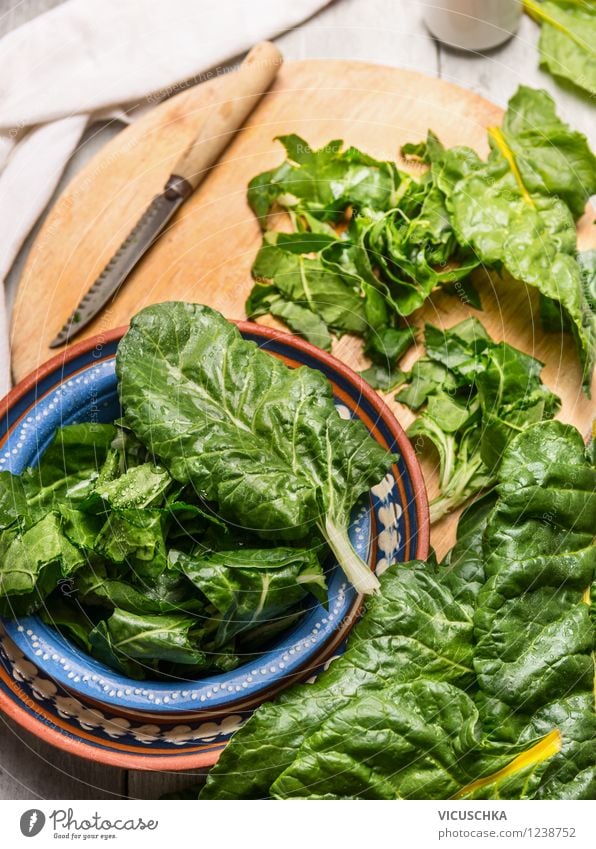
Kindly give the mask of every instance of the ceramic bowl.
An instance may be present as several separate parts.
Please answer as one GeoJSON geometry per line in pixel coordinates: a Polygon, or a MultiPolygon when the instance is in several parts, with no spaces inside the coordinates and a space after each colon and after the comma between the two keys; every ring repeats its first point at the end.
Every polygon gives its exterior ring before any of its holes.
{"type": "MultiPolygon", "coordinates": [[[[31,665],[29,683],[42,676],[63,694],[60,708],[51,695],[53,707],[43,721],[64,720],[64,698],[76,700],[87,710],[114,711],[134,724],[150,718],[162,731],[184,716],[225,723],[225,734],[229,734],[230,717],[240,717],[296,679],[307,677],[339,649],[353,622],[361,602],[335,563],[328,570],[329,609],[317,604],[308,610],[295,628],[275,643],[259,659],[230,672],[191,682],[138,682],[124,677],[87,655],[36,616],[4,621],[4,661],[0,705],[29,727],[39,721],[39,714],[28,705],[25,716],[21,714],[23,697],[10,683],[27,683],[9,658],[10,652],[31,665]]],[[[376,393],[354,373],[332,357],[296,337],[250,323],[238,323],[242,334],[291,366],[306,365],[321,370],[331,382],[339,415],[359,417],[378,441],[400,457],[386,477],[354,511],[349,532],[354,546],[374,570],[381,571],[389,562],[427,557],[429,541],[428,508],[422,477],[413,449],[394,417],[376,393]]],[[[115,350],[125,329],[118,329],[73,346],[16,386],[0,407],[2,438],[0,445],[0,468],[16,473],[36,462],[49,443],[57,427],[77,421],[111,421],[120,414],[114,368],[115,350]]],[[[71,716],[73,738],[78,739],[81,729],[79,720],[71,716]]],[[[44,710],[48,708],[47,686],[32,690],[43,694],[44,710]]],[[[197,734],[190,734],[196,745],[197,734]]]]}

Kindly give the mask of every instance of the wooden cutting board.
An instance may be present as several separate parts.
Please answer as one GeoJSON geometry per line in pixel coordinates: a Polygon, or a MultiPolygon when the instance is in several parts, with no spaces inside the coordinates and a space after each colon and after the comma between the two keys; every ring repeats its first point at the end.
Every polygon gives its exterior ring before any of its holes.
{"type": "MultiPolygon", "coordinates": [[[[175,299],[200,301],[221,311],[229,318],[245,318],[244,303],[251,286],[250,268],[260,242],[259,227],[245,201],[246,186],[252,175],[281,163],[284,152],[274,136],[294,132],[316,147],[339,137],[378,158],[398,158],[402,143],[423,139],[430,126],[447,146],[466,144],[487,155],[486,127],[500,122],[503,110],[467,90],[414,72],[355,62],[321,60],[290,63],[283,67],[271,92],[266,96],[220,162],[133,273],[116,299],[78,339],[127,323],[131,316],[146,304],[175,299]]],[[[165,101],[109,142],[71,182],[51,211],[36,240],[23,273],[11,323],[14,378],[18,381],[50,357],[49,343],[165,181],[182,149],[196,134],[213,102],[220,97],[221,79],[216,78],[165,101]]],[[[458,298],[438,291],[412,319],[420,326],[425,321],[450,326],[470,314],[478,315],[494,338],[503,339],[546,362],[543,380],[563,398],[561,418],[588,432],[594,408],[580,392],[580,371],[572,338],[543,333],[536,319],[537,295],[523,286],[487,278],[480,285],[484,312],[478,313],[458,298]]],[[[344,337],[333,348],[337,357],[356,369],[363,367],[360,340],[344,337]]],[[[441,554],[453,538],[454,516],[434,527],[433,543],[441,554]]],[[[596,230],[587,214],[579,226],[580,248],[596,246],[596,230]]],[[[388,402],[405,428],[414,416],[388,396],[388,402]]],[[[436,477],[432,461],[423,462],[430,495],[434,494],[436,477]]],[[[409,353],[406,366],[422,352],[409,353]]]]}

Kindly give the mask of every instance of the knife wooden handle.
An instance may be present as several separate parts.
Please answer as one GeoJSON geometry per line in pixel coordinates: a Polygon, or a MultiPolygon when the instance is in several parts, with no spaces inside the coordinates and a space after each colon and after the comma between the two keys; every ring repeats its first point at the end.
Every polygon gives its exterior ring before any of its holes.
{"type": "Polygon", "coordinates": [[[253,47],[240,66],[238,71],[230,74],[224,99],[216,102],[208,113],[200,133],[182,155],[174,167],[173,176],[168,185],[176,178],[180,178],[188,183],[192,190],[196,189],[211,167],[218,159],[272,83],[283,61],[280,51],[270,42],[262,42],[253,47]]]}

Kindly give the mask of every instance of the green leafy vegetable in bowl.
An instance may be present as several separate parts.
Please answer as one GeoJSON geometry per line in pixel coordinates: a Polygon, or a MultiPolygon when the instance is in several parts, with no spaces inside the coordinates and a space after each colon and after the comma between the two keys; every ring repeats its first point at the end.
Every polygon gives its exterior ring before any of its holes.
{"type": "Polygon", "coordinates": [[[224,523],[200,497],[183,490],[132,434],[113,425],[77,424],[60,429],[38,466],[19,477],[0,472],[0,494],[4,509],[1,539],[4,555],[0,571],[1,608],[4,615],[20,615],[39,610],[45,621],[58,627],[86,650],[115,669],[134,678],[230,669],[239,663],[234,650],[247,638],[255,649],[260,648],[257,626],[283,626],[299,612],[310,593],[326,602],[325,576],[319,559],[320,546],[270,547],[224,523]]]}
{"type": "Polygon", "coordinates": [[[406,144],[401,151],[405,157],[431,166],[418,180],[391,162],[379,161],[336,140],[315,151],[297,135],[281,136],[287,158],[279,167],[255,176],[248,186],[248,202],[265,229],[277,210],[288,214],[294,231],[288,234],[266,230],[252,270],[255,283],[245,306],[252,319],[268,312],[287,323],[292,330],[329,351],[334,334],[352,333],[363,337],[372,365],[363,375],[376,388],[389,392],[402,378],[397,362],[414,339],[410,318],[436,287],[464,287],[470,304],[481,306],[471,275],[479,265],[499,273],[503,271],[540,291],[546,328],[573,332],[584,371],[584,387],[588,393],[596,349],[596,318],[591,300],[586,296],[578,257],[575,221],[583,212],[588,198],[596,192],[596,161],[584,136],[570,129],[556,114],[553,101],[546,92],[522,86],[511,99],[501,127],[487,131],[491,152],[487,162],[465,146],[446,149],[430,131],[426,143],[406,144]]]}
{"type": "Polygon", "coordinates": [[[515,436],[503,454],[495,491],[472,505],[460,520],[457,543],[443,565],[415,562],[390,568],[382,576],[382,594],[370,600],[364,615],[351,634],[347,651],[311,684],[298,685],[258,709],[234,737],[209,775],[201,799],[249,798],[498,799],[593,799],[596,792],[596,717],[593,704],[595,639],[591,605],[595,584],[596,470],[577,430],[557,422],[541,422],[515,436]]]}
{"type": "Polygon", "coordinates": [[[371,437],[361,422],[341,419],[336,412],[329,383],[321,372],[305,368],[291,369],[242,338],[238,330],[217,313],[201,305],[172,303],[148,307],[136,316],[119,347],[117,362],[120,395],[128,424],[154,455],[160,458],[178,483],[191,486],[217,504],[221,516],[266,539],[301,540],[318,531],[328,544],[353,585],[360,592],[375,592],[378,581],[352,548],[348,538],[349,514],[358,497],[383,478],[392,459],[371,437]]]}
{"type": "Polygon", "coordinates": [[[430,504],[431,521],[436,521],[480,491],[493,485],[505,448],[515,434],[541,420],[552,418],[559,409],[560,399],[539,380],[542,363],[507,344],[492,342],[479,320],[470,318],[445,331],[428,324],[425,330],[426,355],[418,360],[404,380],[409,384],[396,395],[397,400],[415,410],[424,409],[407,431],[411,439],[423,438],[434,445],[440,460],[440,494],[430,504]]]}
{"type": "Polygon", "coordinates": [[[92,655],[128,677],[183,677],[235,668],[239,655],[250,656],[296,621],[312,598],[327,604],[327,588],[323,563],[330,547],[359,591],[375,592],[379,581],[356,553],[348,540],[349,513],[360,496],[383,478],[392,459],[359,421],[342,420],[335,409],[330,385],[322,373],[303,367],[293,370],[240,335],[220,314],[200,305],[173,303],[149,307],[136,317],[118,349],[117,368],[125,418],[113,424],[73,424],[60,429],[37,465],[18,476],[0,471],[0,613],[16,617],[37,611],[92,655]]]}

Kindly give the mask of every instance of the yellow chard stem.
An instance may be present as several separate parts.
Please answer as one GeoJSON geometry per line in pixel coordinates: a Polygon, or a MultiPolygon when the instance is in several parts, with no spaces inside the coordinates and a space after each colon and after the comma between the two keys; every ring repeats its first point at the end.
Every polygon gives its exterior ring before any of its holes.
{"type": "Polygon", "coordinates": [[[543,21],[551,25],[567,35],[569,35],[568,30],[558,21],[542,8],[542,5],[534,0],[523,0],[523,5],[524,9],[528,15],[538,22],[543,21]]]}
{"type": "Polygon", "coordinates": [[[496,127],[492,127],[487,130],[489,135],[493,140],[497,148],[509,166],[519,187],[523,200],[529,205],[533,207],[535,206],[531,196],[525,186],[520,172],[514,157],[513,153],[507,143],[500,128],[496,127]]]}
{"type": "MultiPolygon", "coordinates": [[[[596,52],[589,44],[577,36],[563,24],[547,12],[540,3],[535,2],[535,0],[523,0],[523,6],[525,11],[531,18],[537,22],[544,22],[556,29],[572,40],[583,50],[594,56],[596,52]]],[[[575,5],[582,5],[578,3],[575,5]]]]}
{"type": "Polygon", "coordinates": [[[496,783],[522,770],[537,765],[561,751],[562,741],[559,729],[554,729],[537,743],[517,756],[504,768],[490,775],[475,780],[464,787],[454,795],[452,799],[460,799],[475,791],[491,784],[496,783]]]}
{"type": "MultiPolygon", "coordinates": [[[[594,671],[593,684],[593,697],[594,709],[596,712],[596,651],[592,651],[592,659],[594,671]]],[[[591,585],[588,585],[584,591],[582,598],[582,602],[591,607],[591,585]]],[[[595,420],[592,427],[593,437],[594,439],[594,432],[596,429],[596,420],[595,420]]]]}

